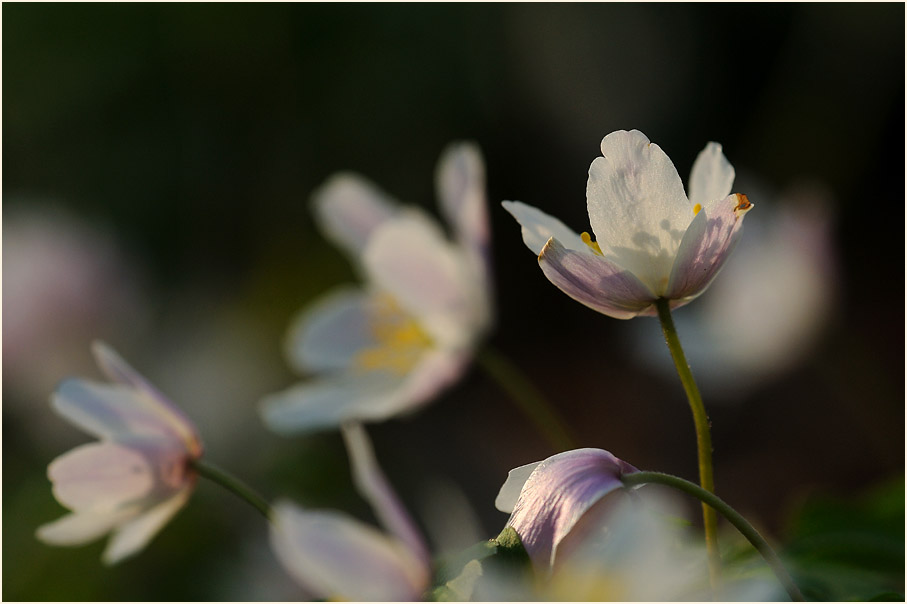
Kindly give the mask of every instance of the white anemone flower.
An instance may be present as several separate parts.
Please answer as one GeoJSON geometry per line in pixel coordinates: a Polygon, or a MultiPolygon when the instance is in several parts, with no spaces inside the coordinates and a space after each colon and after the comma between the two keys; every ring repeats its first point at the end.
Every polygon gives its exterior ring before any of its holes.
{"type": "Polygon", "coordinates": [[[469,144],[456,144],[447,149],[438,164],[437,185],[440,208],[452,228],[455,241],[449,241],[438,224],[419,208],[400,206],[362,178],[349,174],[334,175],[314,196],[314,208],[325,234],[348,252],[366,280],[364,287],[342,287],[303,311],[292,324],[286,341],[289,363],[302,374],[315,374],[312,379],[261,401],[262,418],[271,429],[284,433],[303,432],[335,427],[346,421],[380,421],[426,404],[463,373],[477,343],[490,324],[492,316],[488,255],[489,234],[482,159],[477,148],[469,144]]]}
{"type": "Polygon", "coordinates": [[[52,405],[59,414],[101,441],[80,446],[57,458],[49,465],[48,472],[56,499],[73,512],[37,529],[36,537],[48,544],[70,546],[80,545],[93,541],[110,532],[112,536],[102,557],[104,563],[113,564],[138,552],[153,538],[187,501],[195,484],[196,474],[189,464],[202,455],[202,446],[194,427],[182,412],[146,381],[109,347],[96,341],[93,350],[99,366],[113,384],[104,384],[78,379],[65,380],[52,397],[52,405]]]}
{"type": "Polygon", "coordinates": [[[282,565],[297,582],[316,597],[357,601],[420,601],[431,579],[430,557],[422,537],[403,508],[379,467],[364,429],[358,424],[345,424],[341,428],[349,452],[354,480],[359,491],[371,504],[378,518],[388,532],[383,532],[340,512],[329,510],[307,510],[287,501],[279,501],[274,507],[270,536],[272,548],[282,565]]]}
{"type": "Polygon", "coordinates": [[[567,295],[598,312],[620,319],[656,314],[655,301],[668,298],[671,308],[682,306],[704,292],[726,260],[739,235],[744,215],[753,207],[744,194],[730,194],[735,172],[717,143],[709,143],[694,162],[687,197],[676,169],[664,151],[639,131],[614,131],[601,141],[602,156],[592,161],[587,184],[587,206],[594,239],[587,233],[578,234],[557,219],[521,202],[504,201],[503,205],[521,225],[524,243],[535,253],[546,277],[567,295]]]}

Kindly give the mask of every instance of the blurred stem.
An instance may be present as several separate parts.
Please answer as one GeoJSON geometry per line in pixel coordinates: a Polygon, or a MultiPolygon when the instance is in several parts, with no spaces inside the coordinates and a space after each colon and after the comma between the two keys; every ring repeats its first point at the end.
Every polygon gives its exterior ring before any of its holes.
{"type": "Polygon", "coordinates": [[[793,601],[804,601],[804,597],[784,567],[778,555],[758,532],[743,516],[722,500],[712,493],[691,482],[676,476],[657,472],[648,472],[644,471],[625,474],[620,477],[625,486],[635,486],[653,483],[661,484],[675,488],[693,496],[700,500],[704,506],[708,506],[720,513],[746,538],[762,556],[768,564],[788,593],[793,601]]]}
{"type": "Polygon", "coordinates": [[[265,518],[270,520],[271,514],[271,509],[267,501],[246,484],[226,471],[212,464],[199,459],[191,462],[192,467],[202,476],[218,484],[247,502],[262,514],[265,518]]]}
{"type": "MultiPolygon", "coordinates": [[[[710,424],[700,393],[681,345],[670,310],[669,300],[661,298],[655,302],[664,336],[691,408],[696,429],[700,483],[702,488],[709,493],[714,493],[714,486],[710,424]]],[[[717,532],[717,516],[714,508],[702,503],[703,518],[712,589],[718,590],[721,564],[717,532]]]]}
{"type": "Polygon", "coordinates": [[[531,382],[525,376],[514,363],[491,347],[486,346],[477,353],[476,358],[478,362],[487,373],[496,380],[502,389],[506,391],[519,408],[535,425],[542,434],[558,452],[576,448],[576,441],[554,408],[531,382]]]}

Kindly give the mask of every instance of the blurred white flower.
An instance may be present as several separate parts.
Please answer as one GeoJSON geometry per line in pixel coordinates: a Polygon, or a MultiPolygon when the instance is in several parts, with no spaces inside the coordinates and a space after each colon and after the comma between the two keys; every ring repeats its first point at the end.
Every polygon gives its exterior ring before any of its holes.
{"type": "Polygon", "coordinates": [[[271,532],[272,548],[282,564],[303,588],[320,598],[339,598],[352,601],[419,601],[428,587],[431,575],[429,555],[423,539],[397,498],[377,464],[371,445],[363,428],[358,424],[346,424],[341,427],[350,457],[354,481],[359,491],[371,504],[378,518],[390,534],[384,533],[341,512],[303,509],[287,501],[279,501],[274,507],[271,532]]]}
{"type": "MultiPolygon", "coordinates": [[[[832,233],[833,219],[829,195],[821,186],[800,185],[785,192],[764,216],[749,227],[748,235],[724,270],[723,276],[696,306],[674,316],[677,327],[682,335],[686,354],[703,388],[730,393],[738,392],[782,372],[802,359],[815,343],[834,310],[837,269],[832,233]]],[[[657,334],[635,330],[634,351],[640,360],[668,372],[676,371],[667,356],[651,355],[652,347],[658,345],[657,334]]]]}
{"type": "Polygon", "coordinates": [[[290,328],[287,345],[290,364],[300,372],[318,374],[311,380],[265,398],[260,405],[267,426],[283,434],[335,427],[345,421],[379,421],[424,405],[460,376],[471,358],[474,346],[490,325],[492,313],[488,259],[488,227],[483,164],[478,150],[470,144],[455,144],[443,154],[438,166],[437,184],[440,207],[451,226],[457,242],[449,242],[436,222],[418,208],[398,206],[362,178],[348,174],[335,175],[314,196],[315,211],[326,234],[350,254],[366,281],[364,288],[341,288],[303,311],[290,328]]]}
{"type": "Polygon", "coordinates": [[[741,231],[743,216],[753,207],[745,195],[730,193],[735,173],[717,143],[709,143],[698,156],[691,173],[689,199],[673,163],[662,150],[639,131],[614,131],[601,141],[602,156],[592,162],[587,183],[587,206],[595,241],[586,233],[578,234],[557,219],[521,202],[503,202],[503,206],[521,223],[524,242],[536,255],[546,277],[569,296],[600,313],[620,319],[656,314],[654,301],[665,297],[675,309],[700,295],[710,284],[729,255],[741,231]]]}
{"type": "Polygon", "coordinates": [[[98,364],[113,385],[78,379],[64,380],[52,398],[52,405],[59,414],[83,430],[99,438],[100,442],[83,445],[55,459],[47,468],[56,499],[73,513],[38,528],[36,536],[51,545],[81,545],[113,532],[102,558],[105,563],[113,564],[140,551],[188,500],[197,478],[189,463],[202,455],[202,446],[193,426],[183,413],[147,382],[110,348],[96,341],[92,348],[98,364]]]}

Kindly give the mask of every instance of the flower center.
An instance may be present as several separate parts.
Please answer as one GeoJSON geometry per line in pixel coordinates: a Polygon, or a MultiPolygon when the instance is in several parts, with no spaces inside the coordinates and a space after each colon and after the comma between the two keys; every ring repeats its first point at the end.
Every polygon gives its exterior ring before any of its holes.
{"type": "Polygon", "coordinates": [[[370,329],[377,344],[360,351],[356,356],[354,365],[364,370],[385,370],[401,375],[408,373],[417,362],[425,350],[433,345],[433,341],[414,317],[405,312],[392,296],[385,294],[376,298],[370,319],[370,329]]]}
{"type": "Polygon", "coordinates": [[[599,255],[604,255],[599,245],[595,240],[594,242],[588,232],[583,232],[580,236],[583,242],[599,255]]]}

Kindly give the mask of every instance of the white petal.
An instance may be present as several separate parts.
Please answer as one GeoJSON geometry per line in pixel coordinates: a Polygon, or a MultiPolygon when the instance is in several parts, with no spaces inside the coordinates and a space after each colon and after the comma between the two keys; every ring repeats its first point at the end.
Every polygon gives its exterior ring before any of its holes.
{"type": "Polygon", "coordinates": [[[439,162],[436,177],[440,208],[447,221],[453,228],[458,240],[466,247],[474,249],[478,254],[484,254],[488,245],[490,235],[487,205],[485,191],[485,175],[484,166],[480,151],[475,145],[467,143],[458,143],[447,147],[439,162]]]}
{"type": "Polygon", "coordinates": [[[44,543],[57,546],[76,546],[85,544],[100,538],[111,530],[115,526],[137,512],[133,507],[129,509],[105,513],[77,512],[66,515],[53,522],[40,526],[36,532],[36,537],[44,543]]]}
{"type": "Polygon", "coordinates": [[[349,423],[342,426],[342,433],[350,459],[353,478],[358,490],[370,503],[376,515],[387,531],[401,540],[415,555],[424,560],[429,560],[428,550],[420,533],[387,480],[376,459],[372,445],[362,425],[357,423],[349,423]]]}
{"type": "Polygon", "coordinates": [[[508,513],[512,512],[519,498],[520,493],[525,483],[534,470],[542,462],[540,461],[521,466],[513,469],[508,472],[508,476],[505,482],[502,486],[495,500],[495,507],[500,511],[508,513]]]}
{"type": "Polygon", "coordinates": [[[596,158],[590,167],[587,188],[587,203],[591,225],[600,248],[605,257],[625,269],[630,271],[652,290],[657,292],[665,287],[682,237],[693,216],[692,205],[686,197],[681,180],[672,162],[658,145],[652,144],[641,132],[615,131],[604,138],[601,146],[604,157],[596,158]]]}
{"type": "Polygon", "coordinates": [[[421,599],[422,593],[428,586],[428,570],[420,560],[413,556],[397,541],[389,538],[376,530],[341,513],[330,511],[306,511],[286,502],[277,502],[274,507],[270,536],[273,550],[287,571],[305,588],[321,598],[338,598],[354,601],[411,601],[421,599]]]}
{"type": "Polygon", "coordinates": [[[551,237],[555,237],[567,249],[578,251],[591,252],[591,248],[583,242],[579,234],[568,227],[559,220],[534,207],[518,201],[503,201],[502,206],[520,223],[524,242],[536,255],[540,254],[545,245],[551,237]]]}
{"type": "Polygon", "coordinates": [[[114,564],[140,551],[166,524],[186,503],[192,491],[192,487],[186,487],[171,497],[137,517],[121,525],[113,534],[102,557],[105,564],[114,564]]]}
{"type": "Polygon", "coordinates": [[[355,258],[360,256],[373,230],[396,213],[397,203],[366,179],[350,173],[340,173],[333,176],[319,189],[313,194],[313,206],[316,216],[325,235],[355,258]]]}
{"type": "Polygon", "coordinates": [[[155,471],[144,455],[130,448],[108,442],[82,445],[55,459],[48,467],[48,475],[53,484],[53,492],[59,502],[72,510],[90,510],[100,512],[113,510],[124,504],[139,500],[151,492],[155,484],[155,471]]]}
{"type": "Polygon", "coordinates": [[[341,288],[325,296],[299,313],[292,323],[286,339],[287,355],[291,365],[299,371],[319,372],[347,368],[362,350],[377,346],[369,319],[372,296],[361,290],[350,288],[341,288]]]}
{"type": "Polygon", "coordinates": [[[462,346],[470,344],[486,320],[490,311],[482,291],[483,283],[477,280],[469,262],[460,250],[447,241],[436,223],[419,213],[408,211],[386,222],[374,232],[364,253],[364,263],[370,279],[377,287],[390,293],[402,307],[418,318],[420,323],[444,346],[462,346]]]}
{"type": "Polygon", "coordinates": [[[705,208],[711,203],[721,200],[731,193],[735,175],[735,171],[723,153],[721,145],[711,141],[697,157],[692,167],[689,186],[689,199],[692,204],[699,204],[705,208]]]}

